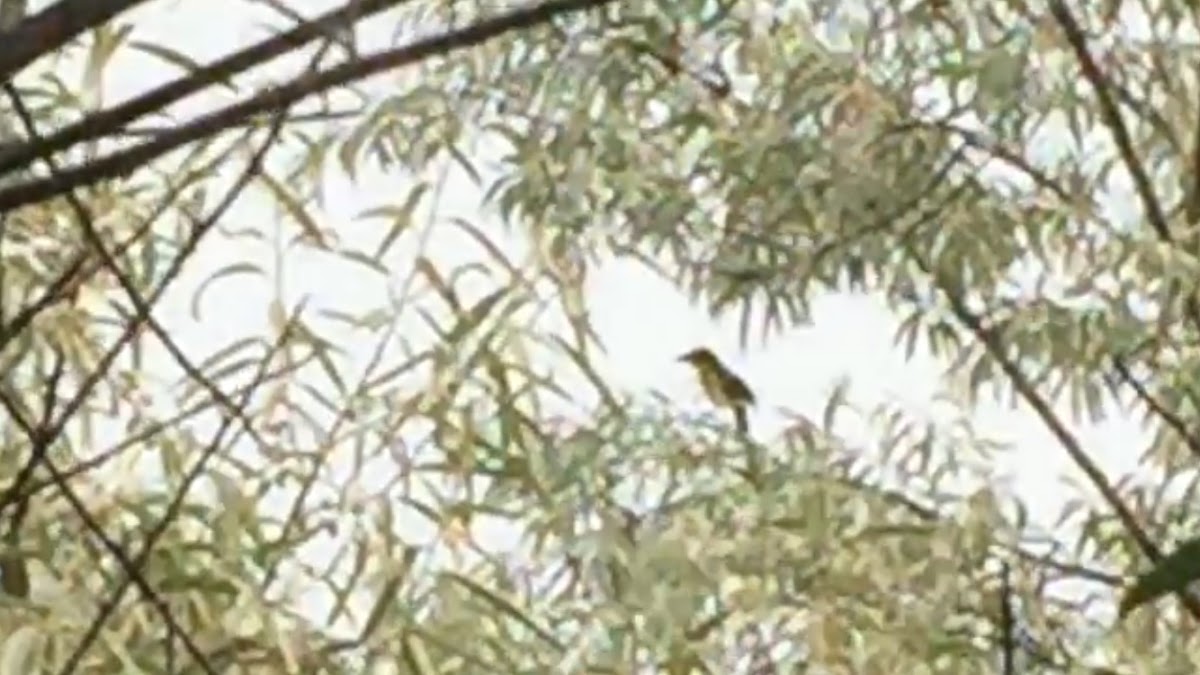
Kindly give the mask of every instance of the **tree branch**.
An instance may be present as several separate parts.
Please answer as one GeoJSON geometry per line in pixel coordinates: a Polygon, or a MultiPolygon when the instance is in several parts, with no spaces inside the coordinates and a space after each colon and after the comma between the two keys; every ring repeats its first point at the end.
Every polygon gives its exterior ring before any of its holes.
{"type": "MultiPolygon", "coordinates": [[[[10,418],[19,426],[29,439],[32,447],[31,453],[36,460],[50,472],[62,494],[90,532],[99,540],[104,548],[114,557],[129,576],[130,580],[157,611],[171,632],[178,637],[208,675],[216,675],[195,643],[177,622],[166,604],[140,573],[120,546],[105,533],[102,527],[70,486],[62,479],[62,475],[52,460],[46,456],[46,451],[58,433],[51,425],[35,425],[28,420],[14,400],[4,392],[0,392],[0,405],[7,411],[10,418]]],[[[74,672],[74,664],[68,663],[70,668],[63,671],[63,675],[69,675],[74,672]]]]}
{"type": "Polygon", "coordinates": [[[59,48],[86,31],[98,27],[117,15],[145,2],[147,0],[62,0],[34,15],[26,18],[9,30],[0,33],[0,83],[8,83],[15,74],[38,58],[59,48]]]}
{"type": "MultiPolygon", "coordinates": [[[[1107,79],[1088,48],[1084,32],[1063,0],[1050,0],[1049,8],[1071,47],[1084,77],[1091,85],[1096,95],[1102,119],[1112,136],[1124,165],[1129,172],[1151,227],[1163,242],[1174,243],[1163,207],[1156,194],[1150,178],[1135,149],[1131,135],[1123,120],[1107,79]]],[[[1189,291],[1183,307],[1195,328],[1200,329],[1200,306],[1193,292],[1189,291]]],[[[1177,284],[1172,283],[1170,295],[1177,291],[1177,284]]]]}
{"type": "MultiPolygon", "coordinates": [[[[229,81],[233,76],[302,47],[335,29],[355,23],[389,8],[402,5],[410,0],[353,0],[343,6],[297,26],[293,29],[221,58],[189,74],[111,108],[96,112],[73,124],[45,136],[40,140],[0,149],[0,175],[28,165],[38,158],[62,152],[77,144],[116,134],[131,122],[153,113],[165,110],[168,106],[217,83],[229,81]]],[[[166,133],[167,129],[153,131],[156,135],[166,133]]]]}
{"type": "MultiPolygon", "coordinates": [[[[964,301],[931,265],[909,245],[909,252],[917,266],[930,278],[948,301],[952,313],[974,336],[1009,379],[1018,393],[1035,412],[1077,466],[1093,484],[1146,557],[1156,563],[1162,559],[1161,552],[1104,474],[1083,449],[1078,440],[1059,418],[1016,362],[1007,356],[1002,342],[995,332],[984,326],[983,320],[969,310],[964,301]]],[[[1180,601],[1195,618],[1200,619],[1200,602],[1186,593],[1179,593],[1180,601]]]]}
{"type": "MultiPolygon", "coordinates": [[[[166,349],[169,354],[191,379],[199,384],[240,421],[249,434],[260,447],[268,447],[243,410],[237,406],[224,392],[193,364],[162,325],[154,317],[152,308],[132,280],[109,250],[95,227],[93,213],[73,191],[67,191],[65,198],[73,213],[86,243],[98,256],[102,264],[117,280],[135,311],[135,315],[143,317],[146,324],[166,349]]],[[[36,144],[42,139],[31,114],[18,93],[10,83],[3,86],[28,137],[36,144]]],[[[41,157],[52,177],[59,175],[59,168],[51,155],[41,157]]]]}
{"type": "MultiPolygon", "coordinates": [[[[85,634],[60,671],[60,675],[70,675],[74,673],[79,661],[97,638],[101,629],[120,603],[131,584],[137,585],[141,572],[158,540],[177,518],[187,494],[211,458],[222,445],[226,434],[234,421],[234,416],[226,414],[220,426],[193,466],[184,477],[179,488],[162,517],[146,536],[138,555],[127,565],[123,565],[126,577],[101,606],[85,634]]],[[[263,359],[250,387],[246,389],[239,404],[245,406],[264,380],[275,353],[287,343],[302,308],[298,308],[284,328],[272,349],[263,359]]],[[[189,653],[208,673],[214,673],[205,656],[189,646],[189,653]]],[[[187,647],[188,643],[187,636],[176,632],[187,647]]]]}
{"type": "Polygon", "coordinates": [[[126,175],[148,163],[186,144],[218,134],[253,117],[286,107],[315,94],[432,57],[480,44],[510,31],[532,28],[566,14],[611,4],[615,0],[550,0],[537,5],[480,21],[469,27],[422,40],[408,46],[386,51],[357,61],[341,64],[326,70],[300,76],[281,86],[264,92],[247,100],[202,116],[151,141],[90,161],[83,165],[65,168],[58,177],[49,177],[20,183],[0,191],[0,213],[63,195],[68,191],[126,175]]]}

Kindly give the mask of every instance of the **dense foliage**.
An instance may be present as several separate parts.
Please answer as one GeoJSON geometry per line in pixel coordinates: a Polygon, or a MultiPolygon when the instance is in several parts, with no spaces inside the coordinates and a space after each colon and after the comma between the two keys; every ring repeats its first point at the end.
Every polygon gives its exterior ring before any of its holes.
{"type": "Polygon", "coordinates": [[[168,1],[65,0],[42,7],[4,0],[0,166],[0,537],[0,672],[665,673],[1195,673],[1200,598],[1161,599],[1115,619],[1122,583],[1195,534],[1198,395],[1200,156],[1197,9],[1181,0],[1095,2],[564,0],[544,3],[363,0],[346,4],[214,1],[205,9],[281,27],[237,58],[185,53],[150,19],[175,10],[168,1]],[[838,390],[819,417],[796,415],[782,433],[739,439],[723,421],[683,418],[669,401],[611,385],[587,293],[589,276],[613,261],[636,261],[671,281],[718,317],[738,316],[744,339],[772,339],[809,320],[813,299],[835,291],[877,294],[902,320],[895,348],[946,360],[946,420],[915,419],[898,406],[856,411],[838,390]],[[990,478],[999,447],[972,429],[972,409],[987,396],[1034,413],[1077,467],[1079,479],[1051,533],[1033,525],[1025,506],[990,478]],[[1152,433],[1136,475],[1107,475],[1077,432],[1088,421],[1134,411],[1152,433]],[[131,104],[105,94],[106,76],[136,59],[160,64],[174,86],[131,104]],[[344,265],[362,297],[302,296],[316,263],[344,265]],[[852,444],[833,429],[848,414],[872,425],[879,451],[852,444]],[[376,201],[353,206],[362,224],[332,216],[345,191],[376,201]],[[230,316],[261,300],[266,320],[232,322],[230,316]]]}

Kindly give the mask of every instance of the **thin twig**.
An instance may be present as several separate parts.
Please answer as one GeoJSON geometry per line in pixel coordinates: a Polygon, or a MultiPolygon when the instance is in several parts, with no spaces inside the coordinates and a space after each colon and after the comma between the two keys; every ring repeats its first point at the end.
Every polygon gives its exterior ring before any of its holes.
{"type": "MultiPolygon", "coordinates": [[[[135,310],[134,316],[141,317],[170,355],[191,379],[199,384],[217,401],[234,415],[260,447],[268,447],[244,411],[236,406],[232,400],[186,356],[168,332],[153,316],[153,309],[137,288],[133,280],[122,268],[95,227],[95,219],[89,207],[72,191],[68,191],[64,197],[74,214],[85,241],[99,257],[102,264],[115,278],[135,310]]],[[[27,135],[36,144],[41,138],[31,114],[13,86],[9,83],[4,88],[27,135]]],[[[52,177],[59,176],[59,167],[51,155],[41,157],[52,177]]]]}
{"type": "MultiPolygon", "coordinates": [[[[61,471],[66,479],[71,480],[100,467],[114,459],[127,450],[134,447],[143,446],[166,430],[176,428],[183,422],[220,404],[209,398],[165,419],[150,423],[136,433],[82,461],[61,471]]],[[[40,480],[33,479],[20,498],[29,498],[57,484],[49,478],[40,480]]],[[[312,356],[298,362],[281,367],[268,373],[267,382],[291,373],[311,362],[312,356]]],[[[249,389],[251,385],[244,385],[234,390],[233,396],[239,396],[249,389]]]]}
{"type": "MultiPolygon", "coordinates": [[[[1112,136],[1122,161],[1130,175],[1151,227],[1164,243],[1175,243],[1163,207],[1156,194],[1151,180],[1135,149],[1133,139],[1122,117],[1116,102],[1111,93],[1112,87],[1088,48],[1084,32],[1063,0],[1049,0],[1049,9],[1063,32],[1074,53],[1084,78],[1090,83],[1096,96],[1102,121],[1112,136]]],[[[1183,307],[1194,327],[1200,330],[1200,305],[1194,292],[1188,291],[1183,307]]],[[[1178,283],[1172,282],[1168,295],[1178,292],[1178,283]]]]}
{"type": "MultiPolygon", "coordinates": [[[[138,554],[124,570],[127,575],[98,610],[87,631],[60,671],[58,675],[71,675],[82,657],[94,642],[105,623],[120,603],[131,584],[137,585],[141,575],[141,569],[147,562],[155,544],[177,518],[187,494],[202,474],[207,463],[223,444],[225,435],[232,426],[235,417],[227,414],[208,445],[204,448],[190,470],[184,477],[173,499],[160,519],[146,536],[138,554]]],[[[264,380],[269,366],[278,350],[285,346],[299,317],[301,306],[295,312],[283,329],[276,343],[263,359],[251,385],[242,396],[241,404],[245,406],[264,380]]],[[[204,655],[193,651],[187,636],[175,633],[184,643],[190,653],[207,671],[211,669],[204,655]]]]}
{"type": "Polygon", "coordinates": [[[1112,360],[1114,368],[1122,380],[1134,390],[1135,394],[1147,407],[1150,411],[1156,415],[1181,438],[1193,455],[1200,459],[1200,438],[1188,430],[1187,424],[1182,417],[1168,409],[1149,392],[1145,386],[1134,376],[1121,357],[1114,356],[1112,360]]]}
{"type": "MultiPolygon", "coordinates": [[[[126,569],[127,577],[101,606],[85,634],[61,670],[59,675],[70,675],[79,661],[98,637],[101,629],[119,604],[131,583],[136,584],[142,567],[148,559],[156,542],[176,519],[188,492],[211,458],[220,447],[236,415],[228,412],[214,436],[184,479],[164,515],[147,536],[139,553],[131,568],[126,569]]],[[[211,230],[255,177],[261,173],[265,158],[280,136],[290,107],[284,106],[276,110],[266,136],[234,183],[226,192],[223,199],[204,221],[196,223],[186,245],[177,257],[176,261],[189,257],[206,233],[211,230]]],[[[298,318],[302,305],[284,327],[277,342],[264,358],[253,380],[254,384],[245,391],[239,404],[228,410],[242,410],[264,380],[276,351],[285,345],[298,318]]],[[[316,69],[333,42],[327,40],[310,61],[309,69],[316,69]]],[[[189,654],[206,668],[210,667],[204,656],[188,647],[189,654]]],[[[145,316],[142,310],[151,308],[152,303],[138,308],[138,318],[145,316]]],[[[187,647],[186,636],[180,636],[187,647]]]]}
{"type": "MultiPolygon", "coordinates": [[[[57,304],[70,298],[75,287],[85,284],[103,269],[103,264],[92,255],[91,247],[83,243],[63,272],[48,285],[39,297],[17,311],[10,322],[0,326],[0,351],[15,339],[39,316],[57,304]]],[[[156,205],[131,234],[118,243],[113,252],[114,257],[120,258],[135,244],[143,239],[168,209],[172,207],[183,190],[196,178],[210,174],[214,166],[224,160],[226,153],[189,172],[180,180],[174,182],[156,205]]],[[[231,149],[237,148],[237,143],[231,149]]]]}
{"type": "MultiPolygon", "coordinates": [[[[123,549],[105,533],[103,528],[71,487],[65,482],[53,461],[43,453],[40,462],[55,479],[62,494],[90,532],[116,560],[146,599],[157,611],[171,632],[177,636],[196,660],[199,666],[209,675],[217,675],[206,662],[203,654],[188,634],[182,629],[165,603],[139,572],[123,549]]],[[[10,417],[25,433],[35,448],[48,446],[49,429],[31,423],[7,394],[0,391],[0,404],[8,413],[10,417]]],[[[68,669],[59,672],[63,675],[70,675],[75,671],[76,661],[71,661],[68,669]]]]}
{"type": "MultiPolygon", "coordinates": [[[[927,260],[910,246],[909,255],[914,262],[934,283],[949,303],[951,312],[974,336],[1006,375],[1018,393],[1039,417],[1076,465],[1096,488],[1142,552],[1150,561],[1156,563],[1162,559],[1162,553],[1105,475],[1084,450],[1076,437],[1059,418],[1020,367],[1006,352],[1003,342],[995,332],[986,327],[982,319],[968,309],[964,300],[927,260]]],[[[1179,593],[1180,601],[1194,617],[1200,618],[1200,603],[1187,593],[1179,593]]]]}

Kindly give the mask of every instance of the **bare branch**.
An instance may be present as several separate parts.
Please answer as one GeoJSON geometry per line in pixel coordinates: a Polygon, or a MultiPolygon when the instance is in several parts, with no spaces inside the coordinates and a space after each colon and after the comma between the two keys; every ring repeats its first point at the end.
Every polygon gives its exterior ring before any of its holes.
{"type": "MultiPolygon", "coordinates": [[[[266,444],[243,411],[235,406],[231,399],[193,364],[163,327],[153,316],[153,310],[131,279],[108,249],[94,224],[94,218],[90,210],[73,191],[68,191],[65,196],[85,240],[97,255],[105,268],[111,272],[135,309],[136,316],[144,317],[146,324],[160,341],[171,356],[190,378],[206,389],[221,405],[234,414],[254,440],[263,448],[266,444]]],[[[13,86],[7,83],[4,88],[10,99],[28,137],[36,144],[41,138],[31,115],[13,86]]],[[[51,176],[59,176],[59,169],[52,156],[47,155],[41,158],[47,165],[51,176]]]]}
{"type": "MultiPolygon", "coordinates": [[[[47,135],[39,140],[0,150],[0,175],[30,164],[36,159],[61,152],[78,144],[119,133],[131,122],[147,115],[165,110],[168,106],[218,83],[229,81],[233,76],[308,44],[335,28],[355,23],[390,8],[401,5],[410,0],[355,0],[304,23],[288,31],[221,58],[189,74],[111,108],[91,114],[78,122],[47,135]]],[[[165,130],[151,130],[156,136],[165,130]]]]}
{"type": "Polygon", "coordinates": [[[550,0],[543,3],[484,20],[461,30],[446,33],[322,71],[297,77],[288,83],[238,103],[202,116],[188,124],[184,124],[154,140],[63,170],[58,178],[48,177],[17,184],[0,191],[0,213],[63,195],[68,191],[126,175],[148,163],[186,144],[212,136],[244,123],[250,118],[290,106],[310,96],[390,70],[482,43],[510,31],[532,28],[566,14],[611,4],[615,0],[550,0]]]}
{"type": "MultiPolygon", "coordinates": [[[[1112,136],[1121,158],[1133,181],[1151,227],[1163,242],[1174,243],[1163,206],[1156,194],[1150,178],[1135,149],[1132,137],[1122,118],[1120,111],[1112,94],[1112,87],[1088,48],[1084,32],[1063,0],[1050,0],[1049,8],[1075,54],[1084,78],[1090,83],[1096,95],[1102,119],[1112,136]]],[[[1200,330],[1200,306],[1194,293],[1189,291],[1185,303],[1185,311],[1194,326],[1200,330]]],[[[1170,294],[1178,292],[1178,283],[1172,283],[1170,294]]]]}
{"type": "MultiPolygon", "coordinates": [[[[71,487],[62,478],[62,474],[46,454],[48,448],[59,433],[46,425],[33,425],[13,399],[6,392],[0,391],[0,405],[8,412],[9,416],[23,431],[31,442],[31,456],[50,472],[62,494],[89,530],[130,576],[131,581],[158,612],[170,631],[178,637],[208,675],[217,675],[207,664],[201,651],[177,623],[169,608],[134,566],[125,552],[104,531],[102,527],[71,487]]],[[[66,675],[74,672],[74,665],[68,663],[70,667],[61,672],[66,675]]]]}
{"type": "MultiPolygon", "coordinates": [[[[143,445],[165,431],[216,406],[220,403],[209,398],[165,419],[148,424],[145,428],[67,469],[62,469],[62,475],[69,480],[80,476],[105,464],[131,448],[143,445]]],[[[308,357],[269,372],[265,381],[271,381],[294,372],[311,361],[308,357]]],[[[51,479],[31,480],[26,492],[20,498],[29,498],[56,484],[51,479]]],[[[251,385],[244,385],[233,392],[234,396],[243,394],[251,385]]]]}
{"type": "Polygon", "coordinates": [[[119,14],[144,3],[147,0],[62,0],[34,15],[26,18],[9,30],[0,33],[0,82],[8,84],[12,76],[38,58],[59,48],[88,30],[98,27],[119,14]]]}
{"type": "Polygon", "coordinates": [[[1188,431],[1186,422],[1179,415],[1168,409],[1150,393],[1147,389],[1132,373],[1121,357],[1114,356],[1112,360],[1119,377],[1134,390],[1135,394],[1147,407],[1151,412],[1157,416],[1182,439],[1194,456],[1200,459],[1200,438],[1188,431]]]}
{"type": "MultiPolygon", "coordinates": [[[[74,289],[89,280],[103,268],[103,263],[95,259],[89,246],[84,244],[67,265],[65,270],[46,287],[38,298],[20,309],[10,321],[0,326],[0,351],[21,334],[38,316],[55,305],[72,297],[74,289]]],[[[163,214],[175,204],[184,187],[190,184],[194,178],[206,174],[227,155],[223,155],[215,160],[193,170],[171,186],[155,207],[132,232],[114,248],[113,256],[118,259],[147,235],[163,214]]]]}
{"type": "MultiPolygon", "coordinates": [[[[203,471],[208,462],[223,443],[224,438],[236,415],[227,413],[210,443],[185,477],[174,499],[169,505],[164,515],[147,536],[137,557],[130,567],[126,568],[127,577],[101,607],[85,634],[60,671],[61,675],[70,675],[84,655],[97,638],[104,625],[121,601],[130,584],[135,583],[156,542],[177,517],[187,493],[203,471]]],[[[195,225],[191,236],[175,260],[174,271],[181,269],[182,261],[189,258],[205,234],[210,231],[255,177],[261,173],[264,158],[279,138],[290,109],[285,106],[275,111],[274,118],[266,136],[234,183],[226,192],[223,199],[204,221],[195,225]]],[[[287,343],[302,306],[283,329],[274,347],[263,359],[250,387],[245,390],[239,403],[230,406],[230,410],[241,411],[264,380],[276,351],[287,343]]],[[[208,671],[212,669],[204,656],[190,646],[186,636],[176,634],[183,640],[191,656],[208,671]]],[[[318,66],[332,42],[327,40],[310,61],[309,69],[313,70],[318,66]]],[[[137,319],[145,320],[154,303],[152,301],[137,306],[137,319]]],[[[159,291],[166,287],[160,284],[159,291]]]]}

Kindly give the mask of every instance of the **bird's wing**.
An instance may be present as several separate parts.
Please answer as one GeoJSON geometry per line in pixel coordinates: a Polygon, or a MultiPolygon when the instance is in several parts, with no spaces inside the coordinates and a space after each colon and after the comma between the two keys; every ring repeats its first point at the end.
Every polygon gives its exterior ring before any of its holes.
{"type": "Polygon", "coordinates": [[[730,373],[728,383],[730,390],[731,398],[737,401],[744,402],[749,405],[755,404],[756,400],[754,394],[739,376],[730,373]]]}

